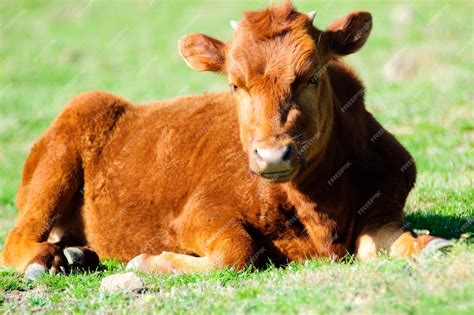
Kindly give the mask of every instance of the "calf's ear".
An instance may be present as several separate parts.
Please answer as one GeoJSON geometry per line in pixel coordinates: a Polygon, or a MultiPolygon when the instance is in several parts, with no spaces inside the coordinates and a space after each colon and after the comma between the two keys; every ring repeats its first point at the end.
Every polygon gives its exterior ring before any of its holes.
{"type": "Polygon", "coordinates": [[[178,43],[179,53],[189,67],[199,71],[209,71],[220,72],[224,71],[225,65],[225,44],[222,42],[216,39],[203,34],[194,33],[186,35],[181,38],[178,43]]]}
{"type": "Polygon", "coordinates": [[[331,23],[325,32],[330,53],[338,55],[345,55],[353,53],[360,49],[366,42],[372,28],[372,17],[370,13],[365,11],[355,11],[348,14],[344,17],[331,23]]]}

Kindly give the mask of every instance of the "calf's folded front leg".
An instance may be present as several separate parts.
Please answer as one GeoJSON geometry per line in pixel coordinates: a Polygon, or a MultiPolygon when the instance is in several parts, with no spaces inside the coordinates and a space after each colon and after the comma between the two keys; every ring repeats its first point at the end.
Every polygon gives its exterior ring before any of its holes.
{"type": "Polygon", "coordinates": [[[149,254],[145,253],[135,257],[127,265],[126,270],[137,270],[152,273],[185,273],[200,272],[226,268],[232,268],[235,270],[243,269],[255,262],[259,255],[256,244],[249,234],[245,230],[240,223],[230,224],[231,220],[219,228],[211,228],[208,226],[201,226],[199,230],[194,234],[189,234],[188,239],[184,241],[189,252],[199,253],[201,256],[196,256],[165,251],[157,255],[149,254]]]}
{"type": "Polygon", "coordinates": [[[443,249],[452,246],[451,242],[441,238],[428,235],[415,236],[412,232],[406,231],[404,225],[395,223],[385,225],[378,229],[374,229],[365,232],[359,236],[356,242],[356,253],[359,259],[366,260],[374,257],[380,252],[386,252],[392,257],[400,258],[420,256],[423,253],[427,253],[443,249]]]}

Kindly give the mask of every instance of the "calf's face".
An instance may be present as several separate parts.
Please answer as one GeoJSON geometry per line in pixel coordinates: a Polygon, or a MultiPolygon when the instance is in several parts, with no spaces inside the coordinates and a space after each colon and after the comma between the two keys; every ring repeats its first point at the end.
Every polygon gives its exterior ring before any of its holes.
{"type": "Polygon", "coordinates": [[[314,12],[307,14],[296,12],[291,5],[286,4],[281,6],[255,12],[246,12],[243,21],[230,23],[235,31],[230,41],[226,43],[202,34],[192,34],[184,36],[179,43],[180,54],[191,68],[202,71],[212,71],[226,74],[230,88],[236,102],[240,128],[240,137],[244,150],[248,153],[250,170],[255,173],[273,182],[287,182],[303,171],[306,163],[316,158],[324,149],[332,129],[333,115],[332,92],[326,68],[338,57],[354,52],[364,45],[372,26],[371,14],[365,12],[353,12],[330,25],[325,32],[313,27],[314,12]]]}

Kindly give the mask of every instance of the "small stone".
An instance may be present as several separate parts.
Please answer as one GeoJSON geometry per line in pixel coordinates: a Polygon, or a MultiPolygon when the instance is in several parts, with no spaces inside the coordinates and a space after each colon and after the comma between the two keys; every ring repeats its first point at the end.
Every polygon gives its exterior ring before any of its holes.
{"type": "Polygon", "coordinates": [[[472,233],[463,233],[462,235],[461,233],[460,240],[461,241],[466,241],[472,237],[472,233]]]}
{"type": "Polygon", "coordinates": [[[430,231],[426,229],[414,229],[413,231],[417,236],[426,235],[430,235],[430,231]]]}
{"type": "Polygon", "coordinates": [[[103,292],[111,293],[124,292],[129,292],[140,293],[146,291],[146,288],[143,280],[136,275],[132,272],[128,272],[126,273],[116,274],[108,276],[102,279],[100,289],[103,292]]]}
{"type": "Polygon", "coordinates": [[[394,7],[392,10],[391,19],[395,22],[399,24],[406,24],[410,23],[413,19],[413,10],[411,6],[407,5],[401,5],[394,7]]]}
{"type": "Polygon", "coordinates": [[[406,80],[415,74],[418,68],[419,64],[418,56],[414,53],[406,50],[400,50],[391,57],[385,64],[383,68],[383,74],[386,80],[392,82],[401,82],[406,80]]]}

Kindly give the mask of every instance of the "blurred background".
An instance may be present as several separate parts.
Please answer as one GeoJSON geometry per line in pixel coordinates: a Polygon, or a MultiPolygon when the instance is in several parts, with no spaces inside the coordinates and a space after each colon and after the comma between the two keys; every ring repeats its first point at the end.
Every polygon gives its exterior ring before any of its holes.
{"type": "MultiPolygon", "coordinates": [[[[228,89],[226,79],[211,73],[197,73],[188,68],[178,55],[177,42],[182,35],[191,32],[201,32],[225,40],[233,33],[228,21],[241,19],[242,11],[265,7],[270,1],[112,0],[0,0],[0,243],[12,225],[16,212],[14,198],[20,179],[23,162],[31,147],[69,99],[84,90],[101,89],[115,93],[137,102],[142,102],[181,95],[228,89]]],[[[408,220],[412,227],[428,228],[434,233],[447,237],[457,237],[472,230],[474,199],[473,185],[474,153],[473,74],[474,46],[474,1],[293,1],[300,11],[318,11],[314,25],[321,29],[352,10],[369,10],[374,17],[374,29],[363,50],[345,59],[357,70],[367,87],[366,105],[390,132],[394,133],[415,157],[419,172],[418,183],[407,204],[408,220]]]]}

